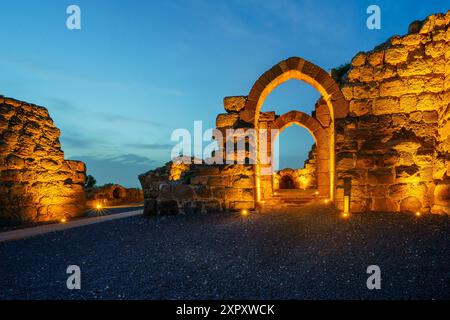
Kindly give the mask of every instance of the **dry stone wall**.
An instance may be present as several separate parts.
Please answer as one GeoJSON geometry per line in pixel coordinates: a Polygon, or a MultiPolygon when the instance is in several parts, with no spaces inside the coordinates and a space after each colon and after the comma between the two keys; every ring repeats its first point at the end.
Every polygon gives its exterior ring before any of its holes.
{"type": "Polygon", "coordinates": [[[308,158],[305,162],[303,168],[297,169],[286,168],[274,173],[273,182],[273,190],[281,188],[282,180],[284,176],[289,176],[293,180],[295,189],[317,189],[317,183],[316,160],[316,148],[314,144],[311,150],[309,153],[308,158]]]}
{"type": "Polygon", "coordinates": [[[83,162],[66,160],[59,141],[60,131],[55,126],[46,108],[0,96],[0,219],[13,220],[21,222],[32,221],[47,221],[78,216],[84,212],[85,201],[84,186],[86,168],[83,162]]]}
{"type": "Polygon", "coordinates": [[[109,184],[102,186],[93,188],[87,191],[87,206],[94,207],[98,205],[111,206],[143,202],[143,194],[142,190],[135,188],[126,188],[120,185],[116,184],[109,184]]]}
{"type": "Polygon", "coordinates": [[[337,184],[336,203],[342,210],[344,193],[351,193],[351,211],[416,211],[441,213],[449,211],[449,164],[448,159],[450,126],[449,120],[450,86],[450,12],[445,15],[432,15],[420,24],[420,28],[409,28],[417,32],[401,37],[396,35],[371,52],[358,53],[352,61],[350,69],[341,83],[341,89],[349,104],[350,116],[336,121],[336,158],[337,184]]]}
{"type": "Polygon", "coordinates": [[[167,163],[164,167],[155,169],[139,176],[144,193],[145,203],[144,214],[149,215],[166,215],[187,214],[195,212],[211,213],[226,210],[250,209],[254,207],[254,195],[253,190],[254,186],[253,167],[249,165],[205,165],[195,164],[189,165],[181,164],[176,161],[167,163]]]}

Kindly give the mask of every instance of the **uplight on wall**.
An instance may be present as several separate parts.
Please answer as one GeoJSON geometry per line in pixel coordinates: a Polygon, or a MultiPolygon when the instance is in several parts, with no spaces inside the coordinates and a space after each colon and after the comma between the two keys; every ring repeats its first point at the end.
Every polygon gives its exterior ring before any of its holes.
{"type": "Polygon", "coordinates": [[[348,214],[350,211],[350,198],[347,194],[345,197],[344,195],[344,213],[348,214]]]}

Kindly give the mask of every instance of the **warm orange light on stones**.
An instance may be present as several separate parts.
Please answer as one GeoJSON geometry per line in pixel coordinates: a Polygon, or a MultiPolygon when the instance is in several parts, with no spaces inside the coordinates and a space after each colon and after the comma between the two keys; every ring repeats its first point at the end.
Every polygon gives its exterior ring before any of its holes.
{"type": "Polygon", "coordinates": [[[67,216],[73,217],[84,215],[85,193],[83,187],[85,180],[85,166],[83,162],[66,160],[59,140],[60,130],[55,125],[47,109],[28,103],[0,96],[0,173],[0,218],[12,219],[18,222],[31,222],[60,221],[60,217],[67,216]]]}
{"type": "MultiPolygon", "coordinates": [[[[282,61],[265,72],[254,84],[248,95],[224,98],[225,114],[217,115],[216,128],[225,134],[227,129],[255,129],[256,137],[247,144],[257,151],[249,165],[201,166],[188,168],[189,184],[171,185],[166,176],[169,168],[161,168],[139,178],[147,194],[146,209],[147,214],[167,214],[173,211],[188,212],[193,209],[192,203],[201,204],[202,210],[252,209],[266,201],[269,209],[288,195],[280,187],[281,177],[280,170],[266,160],[276,156],[274,147],[278,134],[289,125],[299,125],[309,130],[316,143],[313,180],[309,181],[305,195],[315,195],[315,200],[323,205],[335,204],[340,218],[343,212],[350,214],[362,212],[409,212],[412,217],[430,213],[450,214],[450,162],[447,156],[450,149],[450,71],[447,65],[450,51],[449,37],[450,12],[446,15],[434,15],[427,18],[419,32],[401,37],[392,37],[390,42],[372,51],[358,54],[349,65],[332,70],[330,74],[310,62],[295,57],[282,61]],[[267,97],[278,86],[291,79],[304,81],[319,91],[322,97],[317,101],[314,112],[310,115],[295,110],[278,116],[274,111],[260,111],[267,97]]],[[[296,190],[304,188],[297,173],[291,177],[296,190]]],[[[172,180],[177,179],[182,168],[173,165],[172,180]]],[[[227,139],[223,139],[218,148],[225,148],[227,139]]]]}

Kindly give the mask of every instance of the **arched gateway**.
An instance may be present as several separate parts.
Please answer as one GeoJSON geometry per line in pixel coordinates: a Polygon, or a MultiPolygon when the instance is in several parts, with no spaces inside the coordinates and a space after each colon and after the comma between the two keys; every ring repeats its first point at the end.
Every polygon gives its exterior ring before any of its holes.
{"type": "Polygon", "coordinates": [[[157,194],[146,201],[146,213],[151,214],[175,214],[180,211],[185,213],[194,211],[213,212],[220,210],[246,210],[261,207],[270,208],[274,205],[296,205],[305,203],[318,192],[318,197],[335,200],[335,119],[348,116],[348,104],[338,86],[328,73],[311,63],[300,58],[290,58],[279,63],[266,72],[255,82],[248,96],[232,96],[224,98],[224,108],[226,113],[217,114],[215,136],[218,147],[212,154],[211,159],[217,163],[188,164],[174,161],[164,168],[159,168],[140,176],[141,183],[147,186],[148,194],[157,194]],[[280,192],[274,192],[286,170],[281,170],[274,174],[273,157],[273,143],[281,131],[293,124],[305,127],[315,139],[316,145],[310,154],[315,161],[310,162],[308,168],[294,170],[291,181],[282,181],[282,187],[288,187],[280,192]],[[305,81],[321,93],[321,97],[315,106],[315,111],[310,115],[295,110],[282,115],[276,115],[274,111],[262,112],[260,110],[267,96],[279,85],[290,79],[305,81]],[[176,182],[183,176],[183,183],[176,182]],[[298,190],[289,190],[293,186],[298,190]]]}
{"type": "Polygon", "coordinates": [[[307,129],[314,139],[316,143],[317,157],[317,166],[316,170],[317,180],[317,186],[319,195],[325,198],[329,198],[332,196],[330,174],[331,170],[330,153],[330,147],[331,143],[330,134],[330,127],[323,127],[319,121],[303,112],[297,111],[291,111],[279,117],[273,122],[272,129],[276,129],[277,135],[279,135],[283,130],[292,125],[298,125],[307,129]]]}
{"type": "MultiPolygon", "coordinates": [[[[335,156],[334,119],[347,117],[349,109],[347,101],[344,97],[339,87],[329,74],[319,67],[301,58],[292,57],[277,64],[263,74],[254,84],[248,95],[244,108],[240,112],[239,118],[252,125],[256,129],[265,128],[282,130],[288,126],[295,123],[308,129],[316,140],[318,151],[318,162],[317,175],[319,196],[326,198],[333,199],[335,186],[335,156]],[[316,106],[315,116],[311,117],[299,111],[292,111],[275,119],[271,124],[260,119],[260,110],[266,98],[276,87],[291,79],[295,79],[306,82],[319,91],[322,97],[316,106]]],[[[267,165],[261,165],[258,158],[255,167],[255,181],[256,201],[261,202],[269,192],[264,190],[272,188],[270,177],[262,176],[260,171],[267,165]]],[[[259,143],[255,143],[258,148],[259,143]]]]}

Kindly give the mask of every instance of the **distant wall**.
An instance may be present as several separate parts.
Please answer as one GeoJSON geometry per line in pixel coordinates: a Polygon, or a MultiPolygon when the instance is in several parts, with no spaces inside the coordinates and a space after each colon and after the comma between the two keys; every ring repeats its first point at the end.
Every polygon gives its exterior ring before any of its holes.
{"type": "Polygon", "coordinates": [[[46,108],[0,96],[0,219],[23,221],[47,221],[78,216],[83,214],[85,204],[84,185],[86,168],[83,162],[64,160],[64,155],[59,141],[60,131],[55,126],[46,108]]]}
{"type": "Polygon", "coordinates": [[[126,188],[120,185],[116,184],[108,184],[103,186],[93,188],[89,190],[86,190],[88,199],[87,204],[88,206],[92,207],[98,204],[109,206],[143,202],[144,199],[142,190],[135,188],[126,188]]]}

